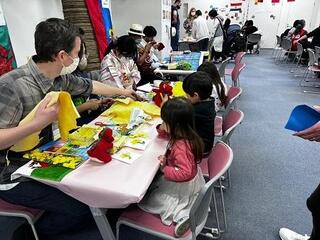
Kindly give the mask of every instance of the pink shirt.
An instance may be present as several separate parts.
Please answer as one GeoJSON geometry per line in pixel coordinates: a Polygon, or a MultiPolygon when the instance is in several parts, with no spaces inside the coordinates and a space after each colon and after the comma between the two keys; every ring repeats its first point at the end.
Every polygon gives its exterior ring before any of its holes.
{"type": "Polygon", "coordinates": [[[163,169],[164,175],[167,180],[178,182],[183,182],[192,180],[196,176],[197,172],[197,165],[194,159],[193,153],[192,153],[190,145],[187,141],[183,140],[177,140],[174,144],[168,151],[169,151],[166,161],[166,165],[163,169]]]}

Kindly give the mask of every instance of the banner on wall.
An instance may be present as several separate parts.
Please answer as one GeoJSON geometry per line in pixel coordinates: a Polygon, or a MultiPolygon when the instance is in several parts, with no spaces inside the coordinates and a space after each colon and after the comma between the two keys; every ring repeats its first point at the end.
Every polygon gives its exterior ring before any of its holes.
{"type": "Polygon", "coordinates": [[[113,36],[111,16],[110,7],[110,0],[85,0],[87,8],[91,22],[95,35],[98,47],[99,55],[101,61],[104,57],[108,44],[111,40],[113,36]]]}
{"type": "Polygon", "coordinates": [[[9,35],[8,29],[6,25],[2,25],[1,27],[0,25],[0,76],[12,70],[17,67],[15,59],[10,40],[9,35]]]}

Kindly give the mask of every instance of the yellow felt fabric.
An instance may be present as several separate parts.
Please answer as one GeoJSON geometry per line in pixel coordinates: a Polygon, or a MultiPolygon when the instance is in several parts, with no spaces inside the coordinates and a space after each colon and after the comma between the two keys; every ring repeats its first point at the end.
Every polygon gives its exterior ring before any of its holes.
{"type": "MultiPolygon", "coordinates": [[[[59,101],[58,125],[62,141],[63,140],[67,140],[70,130],[77,128],[77,124],[76,119],[80,117],[80,116],[73,103],[70,94],[62,91],[63,92],[51,92],[47,94],[45,98],[48,97],[52,98],[48,104],[48,108],[59,101]]],[[[39,136],[40,132],[36,132],[23,139],[10,148],[12,149],[10,150],[18,152],[27,151],[32,149],[38,145],[40,141],[39,136]]],[[[27,124],[31,122],[35,116],[36,112],[43,100],[36,105],[36,106],[21,122],[20,120],[19,126],[27,124]]]]}
{"type": "Polygon", "coordinates": [[[160,116],[160,108],[154,104],[146,102],[133,101],[132,99],[128,98],[126,99],[116,99],[114,104],[102,114],[102,116],[106,116],[112,118],[112,121],[116,124],[128,124],[130,120],[131,113],[133,108],[138,108],[142,109],[145,113],[152,116],[152,117],[156,117],[160,116]]]}
{"type": "Polygon", "coordinates": [[[177,81],[179,82],[174,82],[173,89],[173,96],[176,97],[186,97],[186,93],[184,91],[182,86],[183,82],[181,81],[177,81]]]}

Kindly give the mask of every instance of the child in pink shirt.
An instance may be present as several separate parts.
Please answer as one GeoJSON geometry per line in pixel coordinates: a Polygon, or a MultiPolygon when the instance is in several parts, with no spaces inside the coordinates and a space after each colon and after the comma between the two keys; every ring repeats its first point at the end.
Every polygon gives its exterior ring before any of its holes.
{"type": "Polygon", "coordinates": [[[165,155],[159,156],[160,165],[160,169],[163,174],[153,182],[143,200],[139,203],[139,207],[145,211],[155,214],[159,214],[163,223],[168,226],[176,222],[176,233],[177,237],[182,236],[189,227],[188,219],[190,210],[198,194],[205,182],[198,164],[201,161],[203,152],[203,144],[201,139],[194,130],[194,114],[193,107],[190,101],[184,98],[174,98],[165,102],[161,110],[161,116],[163,123],[157,127],[160,136],[167,136],[169,140],[165,155]]]}

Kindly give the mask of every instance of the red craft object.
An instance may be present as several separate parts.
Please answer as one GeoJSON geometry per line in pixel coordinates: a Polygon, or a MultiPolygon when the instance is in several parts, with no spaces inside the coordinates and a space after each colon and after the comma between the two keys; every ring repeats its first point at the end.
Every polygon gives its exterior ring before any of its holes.
{"type": "Polygon", "coordinates": [[[163,100],[163,98],[166,94],[169,98],[170,95],[171,97],[173,93],[172,90],[173,89],[171,85],[167,82],[163,82],[159,85],[159,89],[153,89],[153,93],[154,91],[156,94],[153,98],[153,100],[157,106],[161,107],[162,102],[163,100]]]}
{"type": "Polygon", "coordinates": [[[90,148],[87,152],[89,156],[95,160],[96,160],[103,163],[107,163],[111,161],[111,151],[113,147],[113,143],[112,143],[114,139],[112,136],[112,130],[109,128],[105,128],[99,135],[100,138],[98,142],[90,148]]]}

